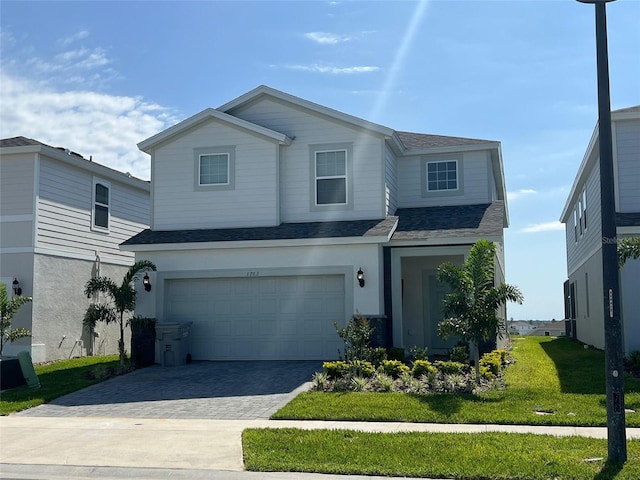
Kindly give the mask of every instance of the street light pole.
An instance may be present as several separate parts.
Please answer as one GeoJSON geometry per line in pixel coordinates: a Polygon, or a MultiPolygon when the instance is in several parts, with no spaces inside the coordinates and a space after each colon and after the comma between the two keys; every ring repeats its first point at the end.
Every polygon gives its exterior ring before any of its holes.
{"type": "Polygon", "coordinates": [[[598,97],[600,177],[601,203],[603,292],[605,345],[607,426],[608,432],[608,461],[614,463],[624,463],[627,459],[627,451],[625,427],[624,392],[624,373],[622,331],[620,317],[619,282],[617,256],[617,242],[613,158],[607,38],[606,21],[606,3],[615,0],[578,0],[580,3],[595,3],[598,97]]]}

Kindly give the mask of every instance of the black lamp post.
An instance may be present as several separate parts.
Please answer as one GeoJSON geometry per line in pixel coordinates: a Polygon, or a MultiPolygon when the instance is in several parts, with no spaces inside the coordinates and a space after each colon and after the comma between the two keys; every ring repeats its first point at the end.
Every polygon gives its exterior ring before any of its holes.
{"type": "Polygon", "coordinates": [[[615,207],[610,96],[606,20],[606,3],[615,0],[578,0],[579,2],[595,4],[599,130],[599,150],[600,172],[603,280],[604,326],[605,335],[606,397],[608,438],[608,461],[614,463],[624,463],[627,459],[627,450],[625,429],[623,348],[619,296],[619,279],[617,249],[616,214],[615,207]]]}

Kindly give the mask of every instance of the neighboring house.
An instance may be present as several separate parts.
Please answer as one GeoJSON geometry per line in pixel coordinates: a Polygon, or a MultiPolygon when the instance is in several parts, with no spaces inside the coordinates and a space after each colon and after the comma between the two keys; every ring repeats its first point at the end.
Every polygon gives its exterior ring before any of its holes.
{"type": "Polygon", "coordinates": [[[13,355],[22,350],[30,351],[33,361],[38,362],[96,353],[116,353],[119,334],[115,325],[98,325],[96,338],[89,338],[82,325],[83,316],[90,302],[98,299],[88,299],[84,294],[84,285],[92,276],[103,275],[119,281],[134,260],[133,253],[120,251],[118,244],[149,226],[150,211],[150,183],[103,166],[68,150],[52,147],[28,138],[16,137],[0,140],[0,280],[6,284],[9,292],[13,294],[14,281],[18,282],[22,295],[33,297],[33,301],[24,305],[14,318],[14,327],[23,327],[32,331],[32,337],[19,340],[5,347],[3,354],[13,355]]]}
{"type": "MultiPolygon", "coordinates": [[[[571,334],[582,342],[600,348],[604,348],[604,318],[602,264],[602,246],[600,196],[598,127],[596,126],[565,205],[560,219],[566,226],[566,243],[568,279],[564,284],[565,307],[565,317],[573,320],[571,334]]],[[[612,128],[617,239],[640,236],[640,105],[611,112],[612,128]]],[[[640,349],[640,260],[629,260],[620,271],[620,307],[625,353],[640,349]]]]}
{"type": "Polygon", "coordinates": [[[356,311],[371,317],[384,317],[393,345],[428,347],[431,353],[445,352],[456,340],[443,341],[436,335],[445,288],[436,281],[436,268],[445,261],[462,263],[471,246],[481,237],[497,243],[497,281],[504,280],[503,229],[509,224],[500,142],[395,131],[262,85],[217,109],[209,108],[140,143],[138,148],[151,155],[152,227],[123,243],[122,250],[135,252],[137,260],[148,259],[159,268],[151,276],[152,290],[138,295],[137,314],[158,318],[159,323],[192,322],[187,349],[194,359],[334,359],[343,348],[333,324],[344,325],[356,311]]]}

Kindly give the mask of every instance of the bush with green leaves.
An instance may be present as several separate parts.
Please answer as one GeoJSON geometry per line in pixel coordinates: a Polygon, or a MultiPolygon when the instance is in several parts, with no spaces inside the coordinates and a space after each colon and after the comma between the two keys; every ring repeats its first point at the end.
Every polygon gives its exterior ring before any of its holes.
{"type": "Polygon", "coordinates": [[[395,382],[393,377],[383,372],[379,371],[374,374],[372,378],[372,386],[374,391],[385,392],[393,392],[395,382]]]}
{"type": "Polygon", "coordinates": [[[370,360],[373,365],[377,367],[378,366],[385,360],[387,360],[387,352],[385,348],[383,347],[377,347],[371,350],[371,356],[370,360]]]}
{"type": "Polygon", "coordinates": [[[379,368],[383,373],[393,378],[398,378],[401,374],[409,372],[409,367],[402,362],[397,360],[386,360],[382,362],[379,368]]]}
{"type": "Polygon", "coordinates": [[[433,364],[439,372],[445,375],[456,375],[454,374],[460,375],[465,372],[466,365],[462,363],[458,362],[448,361],[435,361],[433,364]]]}
{"type": "Polygon", "coordinates": [[[330,362],[323,362],[323,371],[327,375],[329,379],[336,379],[345,376],[348,371],[349,367],[347,362],[343,361],[334,361],[330,362]]]}
{"type": "Polygon", "coordinates": [[[351,318],[346,327],[342,327],[338,326],[337,322],[334,322],[334,327],[338,335],[344,342],[344,361],[350,361],[358,360],[365,361],[371,361],[373,356],[373,349],[370,345],[370,338],[373,331],[368,319],[356,312],[351,318]]]}
{"type": "Polygon", "coordinates": [[[347,374],[353,377],[359,377],[368,378],[372,376],[376,370],[374,366],[371,362],[365,361],[355,360],[347,363],[347,374]]]}
{"type": "Polygon", "coordinates": [[[426,376],[437,373],[437,368],[433,365],[427,360],[414,360],[411,371],[412,377],[419,378],[423,376],[426,376]]]}
{"type": "Polygon", "coordinates": [[[391,347],[389,350],[388,356],[387,356],[389,360],[396,360],[402,362],[406,361],[405,360],[405,352],[404,348],[400,347],[391,347]]]}
{"type": "Polygon", "coordinates": [[[457,345],[452,348],[450,355],[450,360],[455,362],[462,363],[469,363],[469,349],[467,345],[457,345]]]}
{"type": "Polygon", "coordinates": [[[31,297],[16,295],[10,298],[5,284],[0,281],[0,356],[6,342],[12,342],[21,338],[30,337],[32,332],[25,328],[12,328],[12,320],[14,316],[23,304],[33,301],[31,297]]]}
{"type": "Polygon", "coordinates": [[[413,361],[420,360],[428,360],[428,348],[426,347],[422,347],[414,346],[409,349],[410,355],[413,361]]]}

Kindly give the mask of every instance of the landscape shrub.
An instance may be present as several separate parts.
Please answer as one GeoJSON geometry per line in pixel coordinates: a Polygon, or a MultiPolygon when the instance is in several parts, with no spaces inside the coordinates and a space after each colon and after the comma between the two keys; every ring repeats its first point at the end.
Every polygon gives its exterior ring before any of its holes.
{"type": "Polygon", "coordinates": [[[635,350],[637,351],[632,351],[629,355],[628,359],[631,364],[636,370],[640,370],[640,350],[635,350]]]}
{"type": "Polygon", "coordinates": [[[409,367],[402,362],[398,360],[384,360],[381,365],[380,368],[383,373],[393,378],[398,378],[401,374],[409,372],[409,367]]]}
{"type": "Polygon", "coordinates": [[[428,360],[428,348],[426,347],[419,347],[415,346],[410,348],[409,352],[411,357],[413,361],[420,360],[428,360]]]}
{"type": "Polygon", "coordinates": [[[372,378],[372,385],[375,391],[384,392],[389,392],[393,391],[394,385],[394,379],[390,376],[383,372],[377,371],[372,378]]]}
{"type": "Polygon", "coordinates": [[[369,361],[371,360],[373,350],[370,345],[370,338],[373,331],[368,319],[356,312],[351,318],[346,327],[339,327],[335,321],[334,326],[337,333],[344,343],[344,361],[352,361],[356,360],[369,361]]]}
{"type": "Polygon", "coordinates": [[[383,361],[387,359],[387,352],[385,348],[383,347],[378,347],[371,350],[371,355],[370,362],[376,367],[380,365],[383,361]]]}
{"type": "Polygon", "coordinates": [[[371,377],[375,373],[375,369],[374,365],[370,362],[366,361],[355,360],[347,363],[347,372],[350,376],[355,377],[362,377],[367,378],[371,377]]]}
{"type": "Polygon", "coordinates": [[[398,347],[391,347],[388,354],[387,358],[390,360],[396,360],[402,362],[406,361],[405,360],[405,352],[404,348],[398,347]]]}
{"type": "Polygon", "coordinates": [[[447,375],[456,374],[463,374],[466,366],[463,363],[451,361],[435,361],[433,365],[435,366],[437,370],[443,374],[447,375]]]}
{"type": "Polygon", "coordinates": [[[323,371],[327,374],[328,378],[333,380],[339,378],[343,377],[348,371],[349,366],[348,366],[347,362],[341,361],[335,361],[331,362],[323,362],[323,371]]]}
{"type": "Polygon", "coordinates": [[[462,363],[469,363],[469,350],[467,345],[458,345],[453,347],[450,354],[450,360],[455,362],[462,363]]]}
{"type": "Polygon", "coordinates": [[[414,360],[412,368],[411,373],[413,377],[418,378],[425,375],[435,374],[437,372],[437,368],[431,364],[428,360],[414,360]]]}
{"type": "Polygon", "coordinates": [[[487,369],[495,376],[496,376],[501,372],[503,364],[503,358],[502,354],[498,351],[493,351],[483,355],[479,362],[481,370],[483,367],[487,369]]]}
{"type": "Polygon", "coordinates": [[[350,382],[352,387],[353,387],[353,391],[360,392],[366,391],[368,387],[369,383],[369,379],[367,378],[362,377],[358,376],[355,376],[351,378],[350,382]]]}

